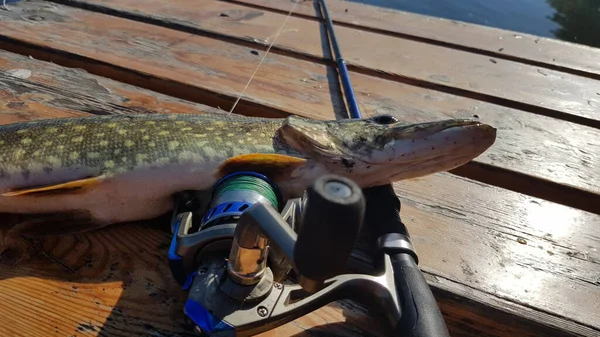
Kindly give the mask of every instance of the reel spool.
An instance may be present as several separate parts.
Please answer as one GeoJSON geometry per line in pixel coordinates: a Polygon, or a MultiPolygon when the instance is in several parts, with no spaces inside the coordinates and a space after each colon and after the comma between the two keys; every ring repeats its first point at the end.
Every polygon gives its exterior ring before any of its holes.
{"type": "Polygon", "coordinates": [[[252,171],[240,171],[228,175],[219,180],[214,186],[213,191],[212,200],[200,223],[199,231],[218,225],[226,223],[237,223],[242,212],[257,202],[264,202],[269,204],[279,211],[283,200],[278,187],[265,176],[252,171]]]}

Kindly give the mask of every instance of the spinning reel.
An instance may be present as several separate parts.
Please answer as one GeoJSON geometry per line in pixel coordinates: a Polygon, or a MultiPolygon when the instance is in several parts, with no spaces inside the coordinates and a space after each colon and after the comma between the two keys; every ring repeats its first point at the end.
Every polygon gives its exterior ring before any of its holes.
{"type": "Polygon", "coordinates": [[[189,294],[183,310],[187,321],[200,336],[250,336],[278,327],[336,300],[353,299],[368,306],[376,306],[385,312],[390,323],[400,336],[449,336],[439,309],[424,278],[417,266],[417,257],[405,228],[398,217],[399,201],[390,186],[363,191],[351,180],[331,175],[321,177],[299,198],[289,200],[284,204],[277,187],[265,176],[252,172],[238,172],[225,177],[215,184],[211,198],[197,198],[191,192],[178,195],[171,225],[173,237],[169,251],[169,262],[174,278],[189,294]],[[356,274],[344,274],[345,267],[364,219],[374,214],[382,220],[373,225],[378,275],[356,274]],[[391,198],[378,200],[366,198],[372,194],[378,196],[387,195],[391,198]],[[199,205],[197,200],[210,200],[208,204],[199,205]]]}

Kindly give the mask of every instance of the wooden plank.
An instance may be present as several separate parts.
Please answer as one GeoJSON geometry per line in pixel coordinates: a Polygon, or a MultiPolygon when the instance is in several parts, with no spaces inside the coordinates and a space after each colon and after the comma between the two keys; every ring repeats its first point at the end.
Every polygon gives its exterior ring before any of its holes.
{"type": "MultiPolygon", "coordinates": [[[[255,69],[262,55],[254,49],[204,37],[49,3],[30,1],[11,5],[11,12],[0,12],[0,28],[4,28],[1,47],[66,65],[84,68],[93,73],[100,74],[165,93],[229,110],[255,69]],[[23,19],[35,16],[45,17],[40,21],[23,19]]],[[[404,121],[427,121],[451,117],[471,117],[475,115],[499,129],[497,143],[474,162],[465,166],[472,169],[467,175],[483,177],[490,183],[513,188],[533,195],[598,213],[600,181],[593,169],[600,164],[600,148],[595,140],[600,138],[600,130],[534,115],[492,104],[376,78],[353,72],[352,79],[364,116],[390,112],[404,121]],[[490,167],[501,171],[488,174],[490,167]]],[[[328,118],[345,113],[336,74],[331,67],[273,54],[267,57],[247,91],[236,111],[255,115],[272,116],[293,113],[319,119],[328,118]]]]}
{"type": "Polygon", "coordinates": [[[415,247],[420,254],[422,268],[429,273],[456,280],[470,288],[527,306],[532,306],[546,313],[556,313],[560,311],[559,315],[596,329],[600,323],[597,318],[600,311],[600,255],[597,228],[600,220],[594,215],[526,196],[507,192],[488,185],[475,184],[465,179],[456,179],[446,174],[439,174],[417,182],[408,182],[397,184],[397,192],[403,199],[403,218],[410,231],[415,247]],[[555,283],[549,279],[559,275],[562,280],[555,283]],[[570,287],[585,288],[571,293],[570,287]],[[583,321],[581,316],[590,314],[583,321]],[[463,187],[467,181],[469,188],[463,187]]]}
{"type": "Polygon", "coordinates": [[[543,313],[533,312],[526,306],[521,306],[478,291],[461,284],[454,283],[437,276],[425,273],[426,278],[431,280],[433,293],[437,300],[448,324],[452,327],[451,336],[512,336],[594,336],[598,334],[596,330],[583,327],[573,324],[543,313]],[[460,313],[462,305],[470,308],[470,313],[460,313]],[[456,292],[465,293],[465,297],[458,298],[454,295],[456,292]],[[480,331],[474,332],[471,325],[478,325],[480,331]],[[510,325],[499,325],[498,322],[510,322],[510,325]],[[522,320],[526,317],[530,318],[534,316],[532,320],[522,320]],[[479,304],[485,302],[485,306],[479,304]],[[462,304],[457,308],[458,303],[462,304]]]}
{"type": "MultiPolygon", "coordinates": [[[[600,273],[599,237],[596,229],[600,216],[573,209],[447,174],[440,174],[423,179],[396,184],[397,192],[403,200],[402,218],[409,227],[424,270],[454,335],[518,336],[592,336],[600,333],[600,325],[596,314],[600,308],[598,280],[600,273]],[[518,238],[526,239],[527,244],[518,243],[518,238]]],[[[86,234],[45,239],[40,241],[10,240],[4,234],[10,219],[2,217],[0,235],[0,315],[6,323],[1,324],[0,333],[11,336],[35,333],[41,336],[54,334],[79,336],[86,334],[118,336],[159,334],[186,336],[181,324],[181,309],[186,296],[169,277],[166,255],[170,238],[166,222],[119,225],[86,234]]],[[[47,107],[65,111],[65,116],[74,111],[121,113],[132,107],[144,113],[145,102],[168,109],[178,109],[182,102],[88,74],[2,52],[0,59],[0,70],[4,73],[12,69],[30,69],[33,73],[26,79],[12,76],[5,79],[12,92],[21,93],[14,88],[30,88],[17,98],[28,108],[21,118],[32,119],[45,116],[47,107]],[[78,95],[83,98],[77,103],[61,98],[78,95]],[[101,88],[106,88],[116,96],[105,95],[101,88]],[[41,105],[30,104],[38,101],[46,96],[41,105]],[[65,93],[54,98],[66,86],[65,93]]],[[[385,322],[369,316],[365,310],[346,300],[317,311],[265,335],[295,335],[299,333],[315,333],[351,336],[386,336],[385,322]]],[[[191,111],[205,112],[206,106],[183,104],[191,111]]]]}
{"type": "MultiPolygon", "coordinates": [[[[336,25],[343,26],[411,39],[447,47],[520,62],[558,70],[592,78],[600,79],[600,65],[597,61],[600,56],[600,49],[549,38],[463,22],[428,16],[341,0],[328,0],[327,4],[332,20],[336,25]]],[[[291,1],[267,0],[221,0],[229,2],[287,14],[292,6],[291,1]]],[[[320,17],[315,13],[314,1],[299,1],[294,15],[312,18],[320,17]]]]}
{"type": "MultiPolygon", "coordinates": [[[[508,60],[498,60],[490,57],[421,42],[344,27],[336,27],[336,35],[346,61],[351,69],[375,76],[381,76],[406,83],[417,85],[533,112],[600,128],[600,81],[508,60]]],[[[70,0],[67,3],[92,4],[103,10],[114,10],[126,12],[127,16],[159,20],[163,25],[205,30],[215,34],[222,34],[246,41],[268,46],[285,19],[285,15],[213,0],[195,1],[179,1],[175,4],[153,0],[141,9],[135,0],[120,1],[70,0]],[[197,7],[202,7],[202,13],[198,15],[197,7]]],[[[323,26],[315,21],[292,17],[286,23],[274,46],[282,50],[311,56],[318,59],[331,58],[329,48],[323,46],[323,26]]]]}
{"type": "Polygon", "coordinates": [[[58,67],[50,67],[44,62],[12,53],[1,52],[0,61],[0,95],[3,105],[0,117],[1,124],[25,121],[34,118],[49,118],[83,116],[95,114],[164,113],[223,113],[214,107],[204,106],[200,109],[200,105],[101,77],[93,76],[82,69],[58,67]]]}

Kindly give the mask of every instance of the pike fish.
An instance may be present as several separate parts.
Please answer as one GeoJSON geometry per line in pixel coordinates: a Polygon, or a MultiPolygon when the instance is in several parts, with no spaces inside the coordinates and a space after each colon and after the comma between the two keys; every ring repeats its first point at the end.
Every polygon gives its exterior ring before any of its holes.
{"type": "Polygon", "coordinates": [[[278,119],[214,114],[134,114],[37,120],[0,126],[0,212],[34,215],[31,219],[18,224],[13,230],[25,234],[62,234],[83,232],[114,224],[155,218],[173,209],[173,193],[185,190],[208,190],[225,174],[242,170],[250,170],[267,175],[279,186],[285,198],[297,197],[322,174],[331,173],[348,177],[364,188],[427,175],[456,168],[477,157],[494,143],[497,129],[476,121],[457,119],[415,124],[400,123],[390,116],[378,116],[364,119],[324,121],[294,116],[278,119]]]}

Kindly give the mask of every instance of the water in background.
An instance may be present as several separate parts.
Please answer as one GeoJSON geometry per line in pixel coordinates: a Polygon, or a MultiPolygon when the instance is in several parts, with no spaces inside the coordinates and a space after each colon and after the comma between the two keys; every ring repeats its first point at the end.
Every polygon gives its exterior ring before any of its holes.
{"type": "Polygon", "coordinates": [[[483,25],[562,40],[600,48],[600,0],[348,0],[353,2],[357,2],[437,17],[483,25]]]}

